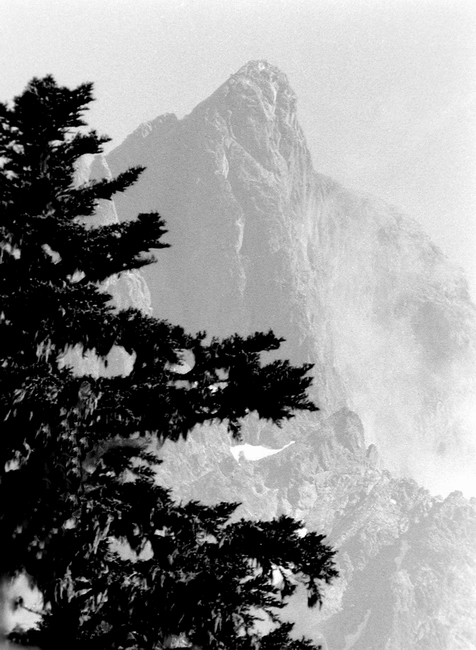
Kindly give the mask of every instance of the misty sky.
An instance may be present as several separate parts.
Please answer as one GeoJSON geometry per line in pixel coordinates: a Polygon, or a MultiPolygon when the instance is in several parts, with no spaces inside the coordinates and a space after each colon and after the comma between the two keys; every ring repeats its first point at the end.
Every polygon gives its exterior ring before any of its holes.
{"type": "Polygon", "coordinates": [[[250,59],[265,59],[284,70],[298,96],[298,116],[306,134],[316,170],[352,186],[390,201],[419,222],[450,259],[467,269],[474,300],[476,296],[476,1],[472,0],[0,0],[0,100],[5,102],[21,92],[31,77],[52,73],[61,84],[71,85],[93,80],[97,101],[89,115],[89,124],[118,143],[139,124],[168,111],[183,117],[250,59]]]}

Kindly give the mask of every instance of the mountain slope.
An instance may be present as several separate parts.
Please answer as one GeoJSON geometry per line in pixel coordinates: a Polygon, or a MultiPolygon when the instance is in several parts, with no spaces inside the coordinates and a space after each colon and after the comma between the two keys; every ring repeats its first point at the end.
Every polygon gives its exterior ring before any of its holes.
{"type": "Polygon", "coordinates": [[[327,413],[345,405],[357,412],[364,423],[368,442],[376,442],[390,469],[418,479],[433,490],[469,489],[476,466],[474,435],[476,419],[476,311],[469,298],[464,277],[411,221],[383,202],[347,191],[335,182],[315,173],[303,134],[296,117],[296,98],[283,73],[264,62],[252,62],[243,68],[181,122],[169,114],[139,128],[106,158],[113,174],[134,163],[148,166],[140,182],[116,202],[120,218],[129,218],[139,212],[157,208],[166,217],[172,249],[161,253],[157,264],[145,271],[155,314],[218,335],[272,328],[287,339],[282,353],[295,361],[310,360],[316,363],[316,398],[327,413]]]}
{"type": "Polygon", "coordinates": [[[323,611],[308,617],[298,599],[294,604],[302,628],[325,637],[330,650],[396,650],[414,648],[470,649],[476,646],[475,544],[475,504],[454,493],[444,500],[429,494],[461,489],[474,494],[476,395],[476,314],[463,276],[415,225],[382,201],[358,194],[315,172],[296,114],[296,98],[283,72],[263,62],[249,62],[182,121],[168,114],[140,127],[106,158],[114,175],[134,163],[148,166],[140,182],[115,202],[120,219],[129,219],[141,211],[158,209],[168,222],[170,249],[160,253],[157,264],[144,270],[155,315],[217,335],[271,328],[287,340],[280,353],[295,362],[315,362],[314,396],[322,410],[315,417],[295,419],[281,431],[251,423],[245,431],[245,442],[277,449],[294,440],[296,444],[257,462],[234,459],[227,436],[220,429],[196,432],[186,444],[165,449],[160,479],[172,485],[181,498],[240,500],[246,516],[269,517],[284,511],[304,519],[307,526],[324,532],[339,549],[341,577],[329,591],[323,611]]]}

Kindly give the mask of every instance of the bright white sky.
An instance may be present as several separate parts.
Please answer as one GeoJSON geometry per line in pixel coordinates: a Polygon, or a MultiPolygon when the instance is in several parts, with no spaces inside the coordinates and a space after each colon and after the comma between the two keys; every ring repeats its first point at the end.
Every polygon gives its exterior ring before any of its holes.
{"type": "Polygon", "coordinates": [[[475,299],[476,291],[476,0],[0,0],[0,101],[6,101],[21,92],[31,77],[52,73],[60,83],[71,86],[84,81],[94,81],[97,100],[89,116],[90,125],[119,142],[138,125],[167,111],[183,117],[250,59],[265,59],[283,69],[297,94],[299,116],[311,150],[316,170],[391,202],[418,221],[450,258],[467,270],[475,299]]]}

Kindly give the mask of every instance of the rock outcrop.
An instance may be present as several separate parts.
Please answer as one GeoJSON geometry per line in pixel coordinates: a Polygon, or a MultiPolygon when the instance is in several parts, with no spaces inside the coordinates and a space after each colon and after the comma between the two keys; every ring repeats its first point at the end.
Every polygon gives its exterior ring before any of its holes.
{"type": "Polygon", "coordinates": [[[286,425],[276,435],[276,443],[280,445],[293,436],[297,441],[281,453],[255,461],[243,459],[238,464],[230,452],[228,434],[221,428],[198,429],[186,442],[166,444],[162,451],[163,464],[159,467],[158,480],[172,489],[178,499],[199,499],[210,505],[224,499],[241,502],[235,517],[268,518],[285,513],[301,519],[306,528],[326,533],[332,546],[338,550],[337,561],[340,576],[324,593],[324,604],[321,610],[307,611],[304,594],[300,593],[291,603],[286,614],[297,625],[295,630],[323,643],[328,650],[421,650],[431,648],[443,650],[470,650],[476,646],[476,546],[476,499],[466,500],[459,491],[444,498],[433,496],[411,479],[395,478],[386,470],[378,469],[374,460],[359,445],[358,429],[343,439],[335,427],[341,416],[307,416],[286,425]]]}

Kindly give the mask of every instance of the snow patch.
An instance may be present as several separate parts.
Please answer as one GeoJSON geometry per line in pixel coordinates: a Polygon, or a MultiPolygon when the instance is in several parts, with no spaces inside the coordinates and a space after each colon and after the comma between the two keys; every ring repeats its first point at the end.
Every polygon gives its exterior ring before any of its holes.
{"type": "Polygon", "coordinates": [[[252,445],[247,443],[240,445],[230,446],[230,452],[238,463],[243,459],[249,461],[256,461],[269,456],[274,455],[282,451],[291,445],[295,443],[295,441],[291,441],[281,448],[277,449],[268,448],[260,445],[252,445]]]}

